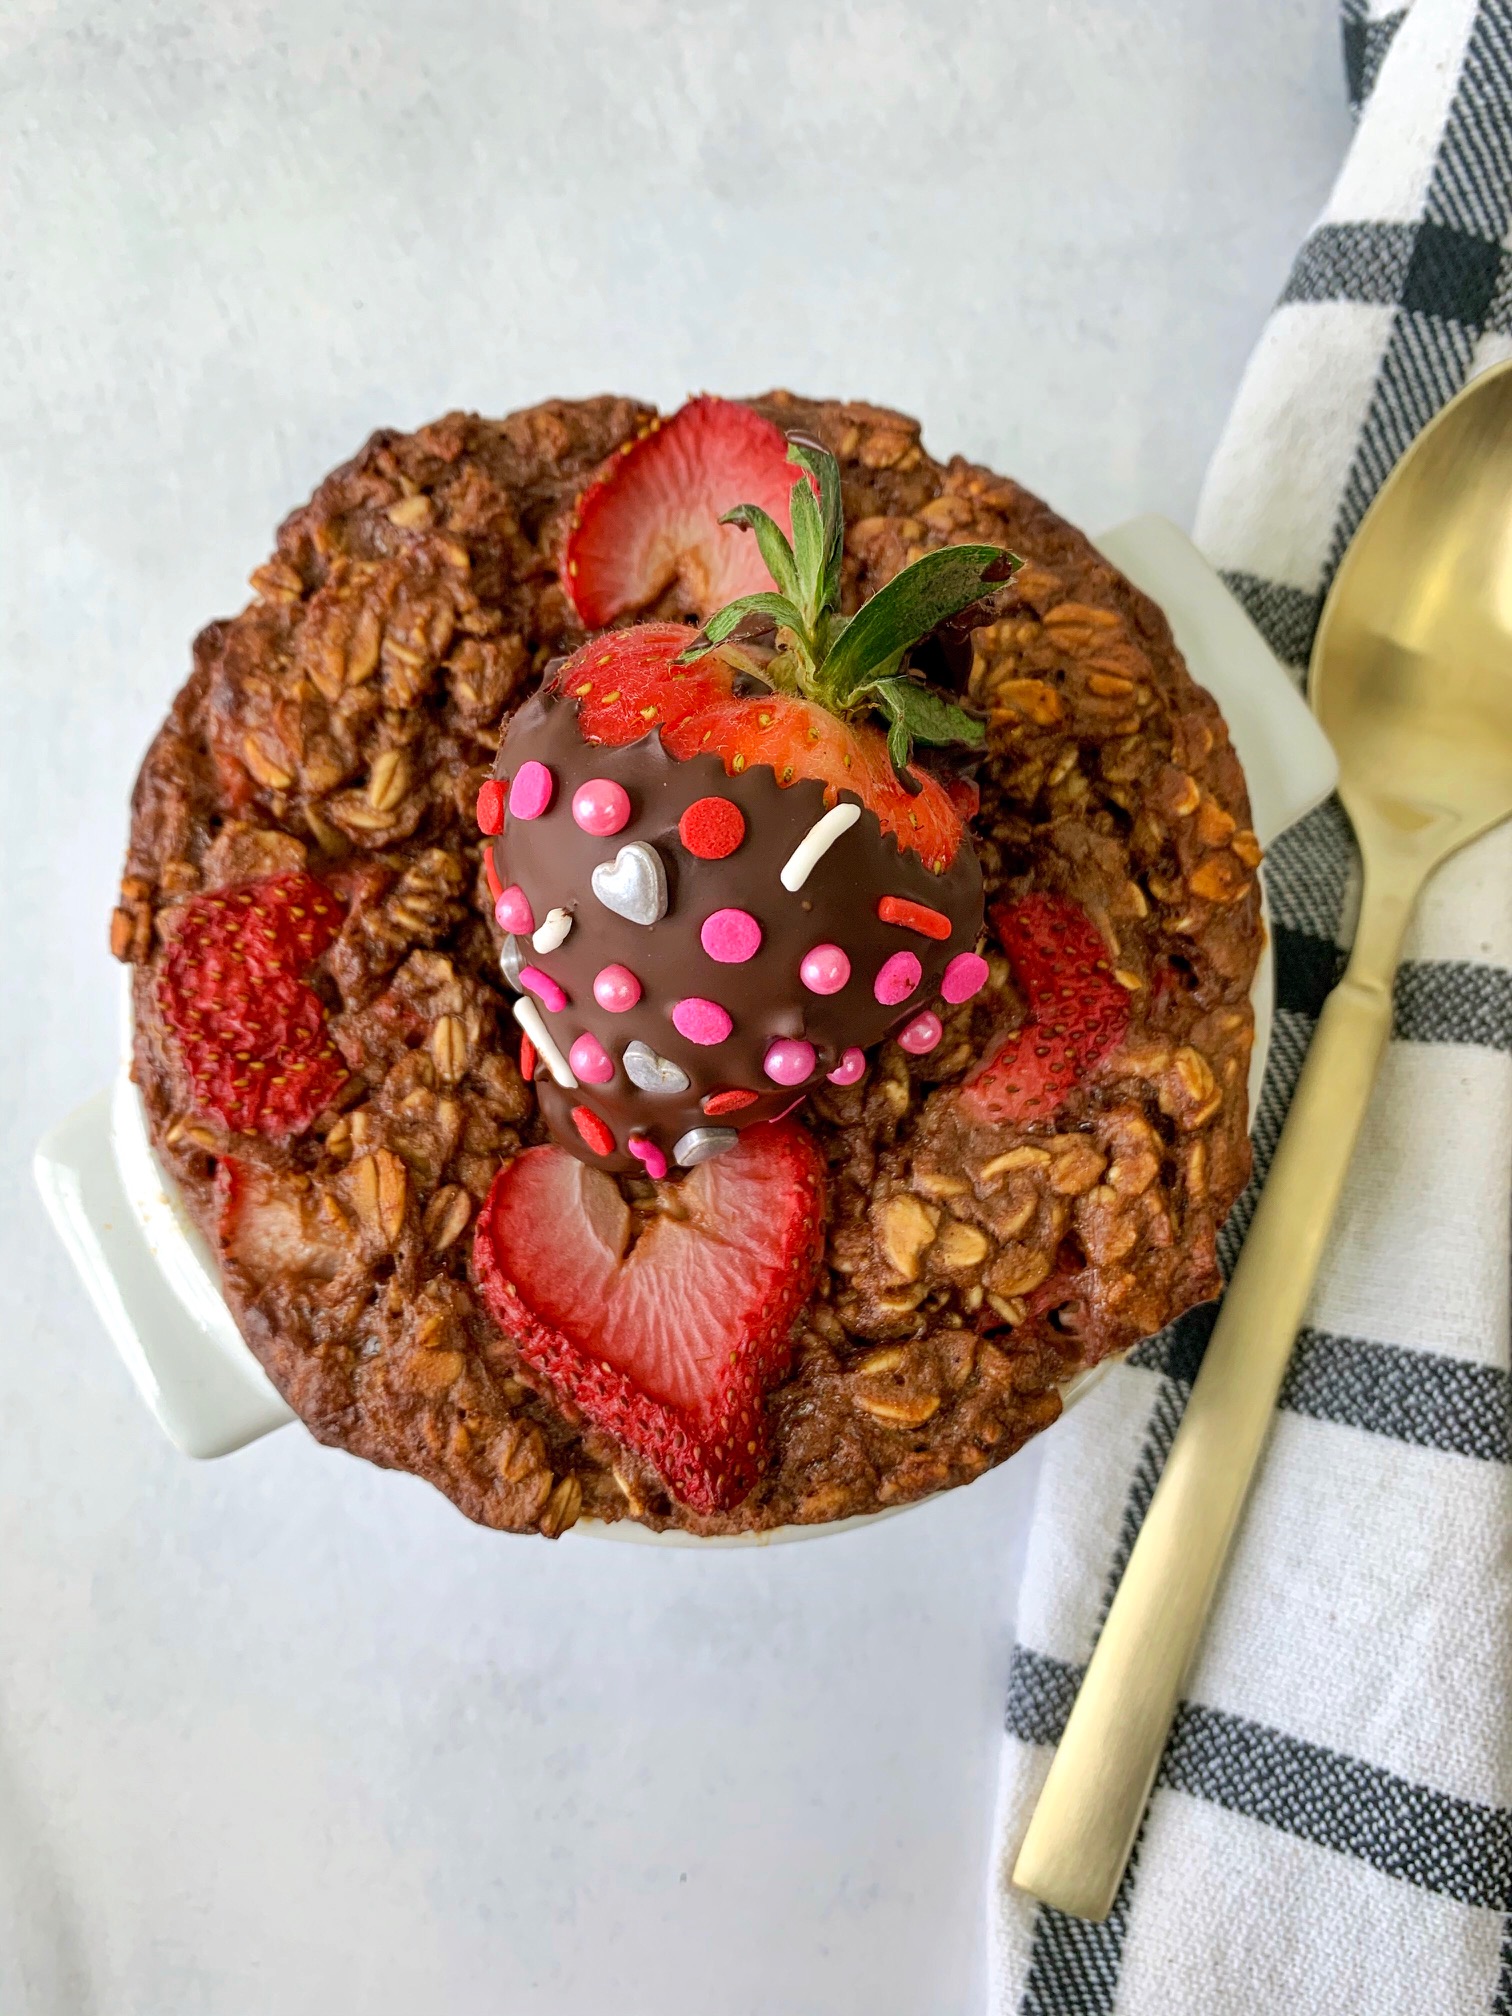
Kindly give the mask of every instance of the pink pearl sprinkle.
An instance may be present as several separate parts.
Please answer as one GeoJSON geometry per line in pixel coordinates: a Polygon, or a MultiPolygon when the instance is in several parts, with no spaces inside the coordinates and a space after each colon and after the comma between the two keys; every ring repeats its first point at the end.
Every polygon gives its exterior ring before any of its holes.
{"type": "Polygon", "coordinates": [[[985,984],[989,976],[988,962],[976,953],[962,953],[953,958],[946,967],[941,982],[940,991],[944,1000],[951,1004],[959,1004],[973,997],[985,984]]]}
{"type": "Polygon", "coordinates": [[[816,1055],[813,1045],[801,1039],[781,1039],[769,1045],[764,1058],[765,1074],[776,1083],[789,1086],[803,1083],[813,1074],[816,1062],[816,1055]]]}
{"type": "Polygon", "coordinates": [[[705,919],[700,929],[700,938],[704,951],[717,962],[733,964],[742,963],[754,956],[762,941],[762,929],[757,919],[745,911],[737,908],[726,908],[714,912],[705,919]]]}
{"type": "Polygon", "coordinates": [[[896,1005],[907,999],[919,985],[922,975],[922,968],[916,955],[910,951],[900,951],[890,956],[879,969],[874,984],[874,995],[878,1002],[887,1005],[896,1005]]]}
{"type": "Polygon", "coordinates": [[[521,966],[519,977],[521,986],[538,996],[547,1010],[551,1012],[560,1012],[567,1004],[567,996],[559,984],[542,970],[532,965],[521,966]]]}
{"type": "Polygon", "coordinates": [[[596,778],[587,781],[578,788],[572,799],[572,817],[581,829],[595,836],[606,837],[621,831],[628,824],[631,814],[631,804],[628,794],[620,784],[610,779],[596,778]]]}
{"type": "Polygon", "coordinates": [[[536,927],[532,908],[522,889],[517,885],[510,885],[501,891],[495,902],[495,918],[501,929],[514,934],[527,936],[532,934],[536,927]]]}
{"type": "Polygon", "coordinates": [[[829,1082],[841,1086],[849,1086],[859,1081],[866,1069],[865,1053],[859,1048],[851,1047],[845,1050],[838,1066],[828,1074],[829,1082]]]}
{"type": "Polygon", "coordinates": [[[668,1165],[666,1157],[662,1150],[647,1138],[631,1135],[626,1144],[630,1153],[644,1165],[647,1175],[654,1180],[661,1180],[666,1177],[668,1165]]]}
{"type": "Polygon", "coordinates": [[[842,947],[832,943],[821,943],[810,950],[800,963],[800,979],[808,990],[820,995],[832,995],[845,987],[851,977],[851,961],[842,947]]]}
{"type": "Polygon", "coordinates": [[[689,997],[674,1004],[671,1017],[675,1028],[687,1041],[703,1046],[717,1045],[728,1037],[733,1026],[732,1019],[727,1010],[717,1002],[701,997],[689,997]]]}
{"type": "Polygon", "coordinates": [[[612,1060],[599,1041],[591,1032],[585,1031],[576,1038],[569,1051],[569,1060],[573,1073],[583,1082],[594,1084],[607,1083],[613,1077],[615,1068],[612,1060]]]}
{"type": "Polygon", "coordinates": [[[927,1053],[937,1046],[943,1034],[942,1024],[939,1017],[931,1011],[924,1011],[911,1019],[899,1033],[897,1039],[901,1047],[912,1054],[919,1055],[927,1053]]]}
{"type": "Polygon", "coordinates": [[[507,809],[511,816],[524,820],[534,819],[545,813],[552,801],[555,789],[555,780],[552,772],[545,764],[533,759],[522,764],[509,789],[507,809]]]}
{"type": "Polygon", "coordinates": [[[593,993],[598,1005],[607,1012],[622,1013],[634,1007],[641,997],[641,985],[636,976],[625,966],[615,963],[600,970],[593,981],[593,993]]]}

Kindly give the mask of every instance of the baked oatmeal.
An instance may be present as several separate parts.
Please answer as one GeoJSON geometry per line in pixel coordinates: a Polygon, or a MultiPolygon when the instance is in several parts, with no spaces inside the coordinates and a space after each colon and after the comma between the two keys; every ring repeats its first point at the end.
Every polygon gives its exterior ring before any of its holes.
{"type": "MultiPolygon", "coordinates": [[[[865,1513],[971,1480],[1056,1418],[1066,1380],[1216,1292],[1215,1236],[1248,1174],[1249,991],[1261,943],[1256,846],[1241,772],[1216,705],[1188,676],[1161,613],[1041,501],[979,466],[933,460],[903,415],[776,392],[736,409],[837,459],[843,497],[836,631],[910,565],[945,548],[1002,548],[1021,563],[923,641],[916,665],[986,730],[981,747],[903,759],[897,844],[851,906],[815,881],[826,927],[799,946],[774,878],[809,833],[858,794],[714,741],[667,765],[660,732],[525,754],[567,698],[582,718],[602,700],[561,680],[604,622],[622,652],[643,624],[696,652],[715,605],[762,590],[745,529],[699,567],[624,563],[637,527],[588,509],[619,462],[660,429],[651,409],[625,398],[549,403],[496,422],[456,413],[410,435],[380,433],[284,524],[247,609],[196,639],[193,673],[142,765],[112,950],[134,966],[135,1070],[155,1147],[219,1255],[227,1299],[252,1349],[318,1439],[428,1478],[482,1523],[557,1536],[582,1515],[715,1534],[865,1513]],[[616,1269],[640,1266],[653,1297],[738,1248],[739,1282],[707,1285],[765,1322],[763,1353],[725,1442],[690,1469],[675,1452],[681,1373],[672,1367],[650,1436],[579,1288],[554,1290],[521,1227],[549,1227],[569,1258],[608,1242],[594,1306],[627,1308],[616,1269]],[[720,1010],[719,1036],[685,1036],[633,951],[644,917],[572,908],[590,838],[632,903],[676,902],[715,863],[734,902],[699,903],[706,978],[665,979],[666,1003],[720,1010]],[[507,801],[532,760],[557,789],[512,854],[507,801]],[[582,1007],[552,1066],[529,1033],[552,1019],[524,970],[582,1007]],[[807,1019],[769,1027],[773,987],[749,977],[780,951],[807,1019]],[[588,1001],[611,966],[636,982],[619,1043],[588,1001]],[[640,810],[652,760],[676,801],[653,831],[640,810]],[[951,818],[963,829],[976,891],[949,889],[951,818]]],[[[714,715],[763,692],[774,642],[745,625],[714,715]]],[[[893,818],[880,772],[867,833],[893,818]]]]}

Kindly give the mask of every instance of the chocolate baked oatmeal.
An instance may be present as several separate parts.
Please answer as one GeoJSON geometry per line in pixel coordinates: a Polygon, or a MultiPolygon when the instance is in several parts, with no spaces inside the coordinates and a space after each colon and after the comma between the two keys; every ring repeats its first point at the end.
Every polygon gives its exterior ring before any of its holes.
{"type": "Polygon", "coordinates": [[[748,402],[696,401],[667,423],[631,399],[554,402],[495,421],[455,413],[410,435],[381,432],[284,524],[247,609],[196,639],[193,672],[142,765],[112,951],[134,967],[135,1069],[154,1145],[216,1252],[235,1319],[278,1387],[319,1440],[428,1478],[476,1521],[556,1536],[584,1515],[717,1534],[861,1514],[971,1480],[1056,1418],[1065,1382],[1216,1291],[1215,1236],[1248,1174],[1249,991],[1261,943],[1256,847],[1242,775],[1216,704],[1188,676],[1160,611],[1034,496],[961,458],[936,463],[903,415],[778,392],[748,402]],[[881,633],[912,595],[913,630],[881,633]]]}

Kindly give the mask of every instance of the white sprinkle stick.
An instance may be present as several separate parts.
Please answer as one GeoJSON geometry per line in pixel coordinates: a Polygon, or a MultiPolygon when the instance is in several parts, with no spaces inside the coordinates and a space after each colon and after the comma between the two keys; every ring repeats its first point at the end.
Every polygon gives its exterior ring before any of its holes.
{"type": "Polygon", "coordinates": [[[566,1090],[577,1090],[579,1082],[573,1073],[567,1060],[548,1029],[539,1009],[533,1000],[522,996],[512,1004],[515,1019],[530,1038],[558,1086],[566,1090]]]}
{"type": "Polygon", "coordinates": [[[817,863],[835,842],[856,823],[860,816],[860,806],[854,803],[840,803],[831,808],[812,827],[791,854],[780,873],[780,880],[785,889],[794,893],[801,890],[817,863]]]}
{"type": "Polygon", "coordinates": [[[531,941],[534,950],[539,954],[547,954],[558,949],[572,931],[573,919],[571,913],[564,908],[553,908],[548,913],[543,923],[535,932],[531,941]]]}

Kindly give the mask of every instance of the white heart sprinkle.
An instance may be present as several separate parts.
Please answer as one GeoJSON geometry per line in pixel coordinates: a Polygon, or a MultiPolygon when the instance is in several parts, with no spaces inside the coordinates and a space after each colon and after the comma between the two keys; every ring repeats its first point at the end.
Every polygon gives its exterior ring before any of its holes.
{"type": "Polygon", "coordinates": [[[556,950],[567,938],[573,927],[573,917],[567,909],[558,907],[550,910],[541,926],[534,933],[531,942],[534,950],[539,954],[547,954],[556,950]]]}
{"type": "Polygon", "coordinates": [[[632,842],[622,846],[612,862],[600,862],[591,873],[591,885],[594,895],[607,908],[629,921],[651,927],[667,914],[668,890],[665,867],[657,850],[646,842],[632,842]]]}
{"type": "Polygon", "coordinates": [[[673,1160],[683,1167],[693,1167],[726,1152],[738,1142],[739,1134],[735,1129],[715,1127],[697,1127],[686,1132],[674,1143],[673,1160]]]}
{"type": "Polygon", "coordinates": [[[810,829],[794,850],[780,872],[781,884],[790,892],[795,893],[803,887],[816,864],[829,849],[860,818],[860,806],[853,803],[840,803],[831,808],[810,829]]]}
{"type": "Polygon", "coordinates": [[[626,1046],[622,1060],[626,1074],[637,1088],[648,1093],[681,1093],[689,1089],[690,1078],[674,1061],[660,1055],[640,1039],[634,1039],[626,1046]]]}
{"type": "Polygon", "coordinates": [[[511,988],[518,992],[522,991],[519,975],[522,967],[526,963],[519,939],[512,934],[505,935],[500,955],[500,966],[503,976],[511,988]]]}

